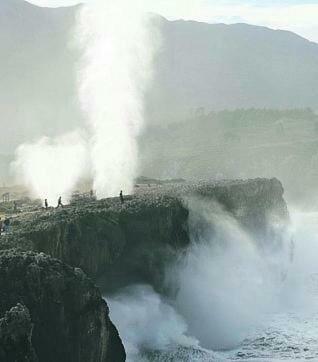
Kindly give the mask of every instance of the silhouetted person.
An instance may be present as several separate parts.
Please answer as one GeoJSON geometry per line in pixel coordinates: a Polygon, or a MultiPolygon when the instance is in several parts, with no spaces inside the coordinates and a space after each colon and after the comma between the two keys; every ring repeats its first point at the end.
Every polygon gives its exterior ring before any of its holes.
{"type": "Polygon", "coordinates": [[[120,191],[120,198],[121,204],[125,204],[124,203],[123,191],[120,191]]]}
{"type": "Polygon", "coordinates": [[[57,208],[62,207],[63,207],[62,201],[62,197],[60,196],[58,200],[58,203],[57,208]]]}
{"type": "Polygon", "coordinates": [[[48,208],[48,201],[49,200],[45,199],[44,204],[46,211],[48,208]]]}
{"type": "Polygon", "coordinates": [[[3,226],[4,224],[4,232],[6,232],[6,233],[10,231],[10,219],[8,218],[7,217],[4,221],[3,226]]]}

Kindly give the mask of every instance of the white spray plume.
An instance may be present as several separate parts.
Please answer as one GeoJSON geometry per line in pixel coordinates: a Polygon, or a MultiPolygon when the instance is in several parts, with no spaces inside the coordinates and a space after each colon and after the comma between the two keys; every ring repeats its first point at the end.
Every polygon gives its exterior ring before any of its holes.
{"type": "Polygon", "coordinates": [[[193,338],[186,336],[187,327],[182,317],[176,312],[172,306],[159,295],[154,290],[151,286],[145,285],[134,285],[121,290],[114,296],[107,298],[107,301],[110,307],[110,315],[117,327],[123,340],[127,354],[127,360],[131,362],[143,361],[142,354],[142,350],[163,350],[172,346],[197,346],[198,342],[193,338]]]}
{"type": "Polygon", "coordinates": [[[92,167],[94,176],[94,188],[98,197],[105,197],[117,195],[122,188],[127,193],[133,192],[134,179],[137,175],[138,165],[138,159],[137,138],[144,124],[143,107],[143,96],[151,79],[152,67],[152,61],[155,49],[151,28],[150,16],[145,13],[146,7],[143,1],[118,0],[114,1],[96,0],[82,7],[78,19],[78,32],[80,44],[85,50],[81,66],[79,95],[82,108],[85,114],[92,133],[91,150],[92,167]]]}
{"type": "Polygon", "coordinates": [[[44,137],[37,142],[32,144],[24,144],[19,147],[16,152],[16,160],[13,166],[20,180],[23,179],[25,184],[30,190],[31,196],[43,199],[47,198],[50,205],[55,205],[59,196],[62,196],[67,202],[74,187],[84,172],[88,172],[87,166],[85,142],[78,132],[74,132],[53,140],[44,137]]]}
{"type": "Polygon", "coordinates": [[[182,315],[188,326],[188,333],[198,339],[202,347],[214,350],[230,349],[236,347],[258,324],[260,315],[274,306],[273,296],[276,283],[280,283],[280,273],[276,271],[275,266],[280,266],[280,257],[276,263],[276,258],[269,262],[260,254],[255,241],[242,228],[234,217],[221,208],[218,204],[194,198],[187,201],[190,212],[190,227],[192,244],[183,262],[174,269],[168,271],[167,276],[168,282],[176,280],[177,289],[176,304],[177,311],[182,315]]]}
{"type": "Polygon", "coordinates": [[[87,4],[79,10],[77,29],[78,40],[83,51],[83,55],[79,75],[79,93],[80,103],[88,123],[90,141],[88,146],[81,140],[74,141],[65,136],[58,141],[49,141],[46,137],[32,145],[28,144],[22,145],[17,151],[15,166],[24,182],[29,188],[33,196],[47,198],[52,202],[60,194],[68,196],[85,169],[81,166],[90,159],[95,192],[98,198],[117,195],[121,189],[126,193],[132,192],[138,169],[138,159],[137,138],[144,124],[143,105],[143,96],[149,84],[152,72],[152,59],[158,42],[157,33],[151,21],[151,16],[146,13],[148,7],[146,1],[133,2],[126,0],[110,1],[98,0],[87,4]]]}

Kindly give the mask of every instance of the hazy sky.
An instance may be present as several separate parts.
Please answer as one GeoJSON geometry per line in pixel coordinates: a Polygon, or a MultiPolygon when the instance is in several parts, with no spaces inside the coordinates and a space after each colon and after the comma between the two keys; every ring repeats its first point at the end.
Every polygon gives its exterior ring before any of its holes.
{"type": "MultiPolygon", "coordinates": [[[[246,22],[251,24],[268,26],[268,27],[284,29],[293,31],[311,40],[318,42],[318,23],[317,19],[318,9],[318,0],[218,0],[147,0],[147,6],[151,5],[153,11],[160,13],[170,19],[183,18],[213,23],[214,22],[222,22],[229,23],[246,22]]],[[[76,0],[28,0],[28,1],[41,6],[63,6],[72,5],[82,1],[76,0]]]]}

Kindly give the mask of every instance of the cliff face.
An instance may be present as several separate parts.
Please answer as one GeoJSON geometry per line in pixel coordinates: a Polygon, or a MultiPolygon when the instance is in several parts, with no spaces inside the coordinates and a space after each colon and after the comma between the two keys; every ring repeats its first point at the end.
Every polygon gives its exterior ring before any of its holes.
{"type": "Polygon", "coordinates": [[[162,280],[167,263],[174,261],[190,244],[188,225],[189,212],[186,200],[189,196],[211,201],[211,207],[217,202],[228,212],[232,214],[249,233],[260,243],[279,234],[279,228],[287,223],[288,215],[286,204],[283,198],[283,189],[279,180],[257,179],[245,181],[228,181],[213,183],[190,184],[186,183],[168,186],[140,188],[136,195],[126,199],[122,206],[118,199],[111,199],[72,205],[61,210],[40,213],[31,216],[32,220],[18,220],[13,227],[14,232],[12,238],[19,241],[20,245],[31,246],[34,250],[44,252],[60,259],[73,266],[80,267],[86,272],[95,276],[104,275],[110,288],[113,279],[119,286],[121,276],[145,281],[157,286],[162,280]]]}
{"type": "Polygon", "coordinates": [[[286,226],[289,219],[289,215],[286,203],[283,197],[284,191],[281,183],[276,179],[257,179],[248,181],[230,181],[218,184],[217,186],[206,184],[201,186],[197,193],[205,199],[210,199],[214,200],[237,219],[241,226],[259,243],[267,242],[275,238],[279,239],[282,235],[282,232],[286,226]]]}
{"type": "Polygon", "coordinates": [[[123,207],[117,199],[110,199],[67,207],[62,210],[32,215],[33,221],[24,220],[13,225],[13,233],[8,243],[12,246],[18,245],[48,254],[60,259],[71,265],[79,267],[89,274],[96,276],[113,274],[117,280],[123,272],[127,275],[137,276],[150,282],[155,282],[162,277],[164,263],[174,258],[176,251],[186,247],[189,243],[187,228],[188,211],[183,205],[181,199],[163,192],[154,192],[127,198],[123,207]]]}
{"type": "MultiPolygon", "coordinates": [[[[257,179],[245,181],[204,182],[196,184],[186,183],[140,187],[134,196],[126,197],[123,206],[117,198],[98,201],[88,200],[72,204],[62,209],[37,212],[19,216],[12,224],[12,233],[0,238],[0,266],[0,360],[8,361],[83,362],[119,362],[125,360],[125,352],[117,332],[108,315],[109,311],[99,292],[81,270],[62,264],[66,262],[74,267],[80,267],[94,277],[104,276],[100,283],[105,290],[110,291],[131,282],[147,282],[159,291],[166,291],[164,281],[166,268],[186,252],[191,240],[191,230],[200,230],[206,220],[192,218],[195,211],[190,200],[204,200],[205,207],[214,212],[221,209],[234,217],[242,228],[262,247],[266,243],[280,244],[282,232],[288,223],[288,213],[281,183],[275,179],[257,179]],[[58,260],[37,252],[44,252],[63,261],[58,260]],[[21,251],[9,249],[13,247],[21,251]]],[[[215,225],[209,225],[210,231],[215,225]]]]}
{"type": "Polygon", "coordinates": [[[109,318],[107,305],[96,288],[81,270],[72,268],[57,260],[43,254],[38,254],[31,252],[20,252],[12,250],[0,251],[0,316],[4,316],[0,320],[0,360],[9,362],[31,361],[60,362],[120,362],[125,360],[125,352],[117,332],[109,318]]]}

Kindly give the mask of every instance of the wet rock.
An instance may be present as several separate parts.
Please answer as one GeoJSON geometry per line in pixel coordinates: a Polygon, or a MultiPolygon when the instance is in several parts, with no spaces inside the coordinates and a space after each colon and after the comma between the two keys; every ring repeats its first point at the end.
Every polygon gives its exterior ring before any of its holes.
{"type": "Polygon", "coordinates": [[[99,291],[80,269],[74,269],[57,260],[45,255],[32,252],[21,252],[14,250],[0,251],[0,315],[4,316],[0,320],[0,361],[28,361],[53,362],[120,362],[125,360],[125,352],[117,331],[109,318],[109,312],[106,302],[102,299],[99,291]]]}

